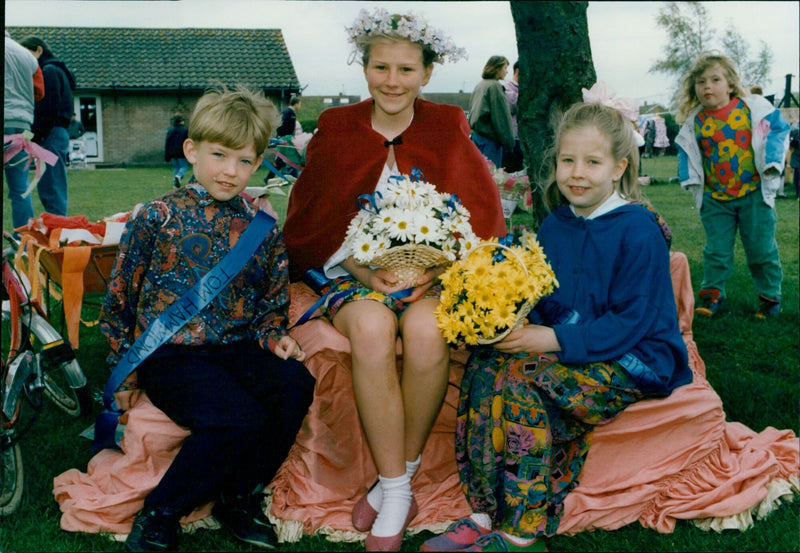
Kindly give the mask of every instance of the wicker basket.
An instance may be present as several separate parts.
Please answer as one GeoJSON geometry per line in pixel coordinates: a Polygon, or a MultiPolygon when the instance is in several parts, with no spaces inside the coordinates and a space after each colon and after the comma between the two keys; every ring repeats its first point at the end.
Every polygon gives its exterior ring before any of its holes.
{"type": "Polygon", "coordinates": [[[429,245],[410,243],[390,248],[380,255],[372,259],[368,264],[393,272],[404,283],[412,283],[429,268],[449,263],[448,259],[442,251],[429,245]]]}
{"type": "MultiPolygon", "coordinates": [[[[532,308],[532,306],[529,302],[525,302],[519,309],[514,323],[502,332],[490,338],[485,338],[479,337],[477,341],[479,345],[486,345],[498,342],[507,336],[513,330],[522,326],[524,320],[532,308]]],[[[505,250],[518,262],[528,277],[528,270],[523,261],[514,250],[502,244],[492,243],[485,243],[477,246],[472,252],[484,247],[499,248],[505,250]]]]}

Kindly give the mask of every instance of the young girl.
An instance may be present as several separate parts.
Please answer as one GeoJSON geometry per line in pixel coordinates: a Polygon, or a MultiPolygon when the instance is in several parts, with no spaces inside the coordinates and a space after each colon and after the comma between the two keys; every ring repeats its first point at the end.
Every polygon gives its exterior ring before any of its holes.
{"type": "Polygon", "coordinates": [[[738,228],[760,303],[756,318],[775,317],[780,311],[782,270],[775,233],[777,214],[774,205],[776,194],[782,183],[782,173],[788,148],[789,126],[779,111],[761,96],[755,95],[746,96],[732,60],[722,55],[703,53],[682,81],[679,120],[684,121],[676,141],[678,149],[679,179],[683,188],[693,192],[706,235],[702,284],[698,294],[702,305],[695,310],[699,315],[712,316],[721,310],[726,297],[725,285],[733,270],[735,234],[738,228]]]}
{"type": "Polygon", "coordinates": [[[574,487],[589,448],[593,425],[608,422],[633,402],[649,397],[669,395],[673,389],[691,381],[687,352],[679,330],[669,268],[669,251],[656,218],[647,208],[631,202],[638,200],[638,150],[630,122],[617,110],[598,103],[579,103],[567,111],[558,127],[549,159],[551,178],[544,194],[551,211],[537,235],[560,284],[553,294],[538,303],[527,324],[495,345],[475,350],[465,370],[458,414],[456,446],[459,472],[473,515],[454,524],[446,533],[423,543],[423,551],[490,551],[545,550],[541,538],[555,535],[566,494],[574,487]]]}
{"type": "Polygon", "coordinates": [[[430,269],[418,279],[411,295],[400,301],[389,295],[405,287],[392,272],[358,265],[343,244],[346,229],[357,208],[357,197],[385,189],[390,175],[409,174],[414,167],[420,169],[428,182],[435,184],[438,191],[454,193],[471,213],[475,233],[482,238],[506,234],[498,192],[482,156],[470,140],[468,123],[460,107],[432,104],[417,97],[431,76],[433,63],[461,54],[445,36],[414,15],[392,15],[380,9],[369,15],[363,9],[349,33],[360,54],[371,98],[358,104],[326,110],[318,120],[318,131],[308,145],[305,168],[292,189],[284,231],[293,276],[300,279],[307,270],[321,267],[336,287],[336,297],[347,291],[346,297],[325,307],[335,327],[350,339],[354,394],[359,415],[379,476],[379,482],[354,506],[353,525],[358,531],[369,532],[365,542],[368,550],[399,550],[405,529],[417,513],[410,482],[420,462],[420,455],[445,395],[449,369],[449,349],[437,326],[433,308],[438,304],[438,288],[432,285],[443,268],[430,269]],[[402,377],[398,383],[395,345],[399,334],[403,344],[402,377]]]}

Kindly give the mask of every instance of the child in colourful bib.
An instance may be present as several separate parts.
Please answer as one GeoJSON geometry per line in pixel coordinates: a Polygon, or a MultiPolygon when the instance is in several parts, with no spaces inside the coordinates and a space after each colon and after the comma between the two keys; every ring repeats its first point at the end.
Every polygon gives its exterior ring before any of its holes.
{"type": "Polygon", "coordinates": [[[775,233],[777,218],[774,202],[779,188],[788,144],[789,126],[779,111],[761,96],[746,96],[732,60],[722,55],[706,53],[700,56],[683,80],[679,116],[684,122],[675,142],[678,148],[679,176],[682,187],[693,192],[706,235],[703,275],[699,296],[701,305],[696,310],[699,315],[712,316],[720,311],[726,299],[725,285],[733,270],[735,233],[739,232],[760,302],[756,317],[761,319],[777,316],[780,311],[782,271],[775,233]]]}

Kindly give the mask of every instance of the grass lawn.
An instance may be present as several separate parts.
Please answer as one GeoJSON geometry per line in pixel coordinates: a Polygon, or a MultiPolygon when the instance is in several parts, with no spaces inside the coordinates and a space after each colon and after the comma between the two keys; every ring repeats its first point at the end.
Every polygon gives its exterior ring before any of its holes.
{"type": "MultiPolygon", "coordinates": [[[[738,421],[758,431],[768,426],[800,431],[800,401],[798,397],[798,203],[795,199],[778,201],[778,239],[784,272],[782,313],[775,319],[758,323],[752,318],[758,300],[737,239],[736,268],[729,284],[729,313],[713,320],[695,319],[694,336],[707,367],[708,379],[722,398],[729,421],[738,421]]],[[[123,546],[98,535],[68,533],[59,528],[60,511],[52,495],[52,478],[68,469],[86,470],[92,444],[77,435],[90,424],[102,406],[95,404],[95,412],[74,420],[64,417],[47,401],[37,422],[22,441],[26,488],[22,506],[15,514],[0,521],[0,552],[25,551],[123,551],[123,546]]],[[[633,524],[612,532],[600,531],[548,539],[549,551],[796,551],[800,549],[799,501],[784,505],[746,532],[728,530],[721,533],[701,531],[688,522],[679,522],[673,534],[660,534],[633,524]]],[[[69,215],[84,215],[91,221],[133,208],[137,204],[172,190],[171,167],[70,171],[69,215]]],[[[674,235],[672,249],[685,252],[689,258],[695,290],[699,288],[702,268],[703,230],[690,194],[681,191],[678,184],[658,184],[645,187],[645,193],[666,219],[674,235]]],[[[82,328],[78,357],[94,392],[99,395],[109,373],[105,365],[106,345],[96,326],[82,328]]],[[[223,531],[201,531],[181,539],[181,551],[245,551],[249,549],[223,531]]],[[[297,544],[281,544],[282,551],[361,551],[361,544],[334,544],[322,538],[307,537],[297,544]]],[[[675,157],[643,159],[643,173],[666,183],[677,174],[675,157]]],[[[404,550],[416,551],[430,533],[405,539],[404,550]]],[[[280,214],[285,213],[286,197],[273,196],[273,205],[280,214]]],[[[3,201],[3,229],[10,229],[10,205],[3,201]]],[[[84,320],[97,316],[97,308],[87,304],[84,308],[84,320]]],[[[250,183],[260,185],[265,171],[260,169],[250,183]]],[[[525,214],[516,213],[515,223],[525,222],[525,214]]],[[[41,207],[35,199],[35,210],[40,213],[41,207]]]]}

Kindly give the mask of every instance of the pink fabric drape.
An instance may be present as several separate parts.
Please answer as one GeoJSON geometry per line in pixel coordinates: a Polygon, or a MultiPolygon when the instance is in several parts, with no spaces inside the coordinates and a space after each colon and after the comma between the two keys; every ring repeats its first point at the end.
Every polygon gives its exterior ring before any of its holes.
{"type": "MultiPolygon", "coordinates": [[[[800,442],[793,432],[768,428],[758,433],[741,424],[726,422],[721,400],[704,378],[705,368],[691,334],[694,299],[686,256],[673,252],[671,268],[680,321],[695,376],[694,382],[678,389],[668,398],[642,401],[630,407],[611,423],[597,428],[578,487],[567,496],[559,533],[570,534],[593,528],[614,529],[635,521],[661,532],[671,532],[677,519],[699,520],[705,528],[744,527],[752,520],[751,512],[764,513],[783,496],[796,495],[800,470],[800,442]]],[[[316,396],[290,454],[272,482],[271,519],[276,522],[281,540],[295,541],[305,534],[322,532],[337,540],[358,540],[365,536],[354,531],[349,518],[353,504],[378,477],[358,419],[350,381],[349,342],[326,321],[318,318],[292,331],[309,356],[306,364],[317,379],[316,396]]],[[[143,397],[131,410],[123,446],[126,454],[105,451],[92,458],[86,474],[73,469],[55,478],[54,493],[63,513],[61,523],[64,530],[91,532],[103,530],[126,533],[145,496],[165,471],[185,434],[143,397]]],[[[453,351],[447,396],[422,455],[421,467],[411,484],[420,509],[409,530],[443,530],[449,522],[470,514],[470,509],[462,493],[454,453],[455,410],[466,351],[453,351]]],[[[304,284],[292,284],[292,320],[296,320],[317,298],[304,284]]],[[[202,521],[209,511],[205,505],[184,520],[187,526],[202,521]]]]}

